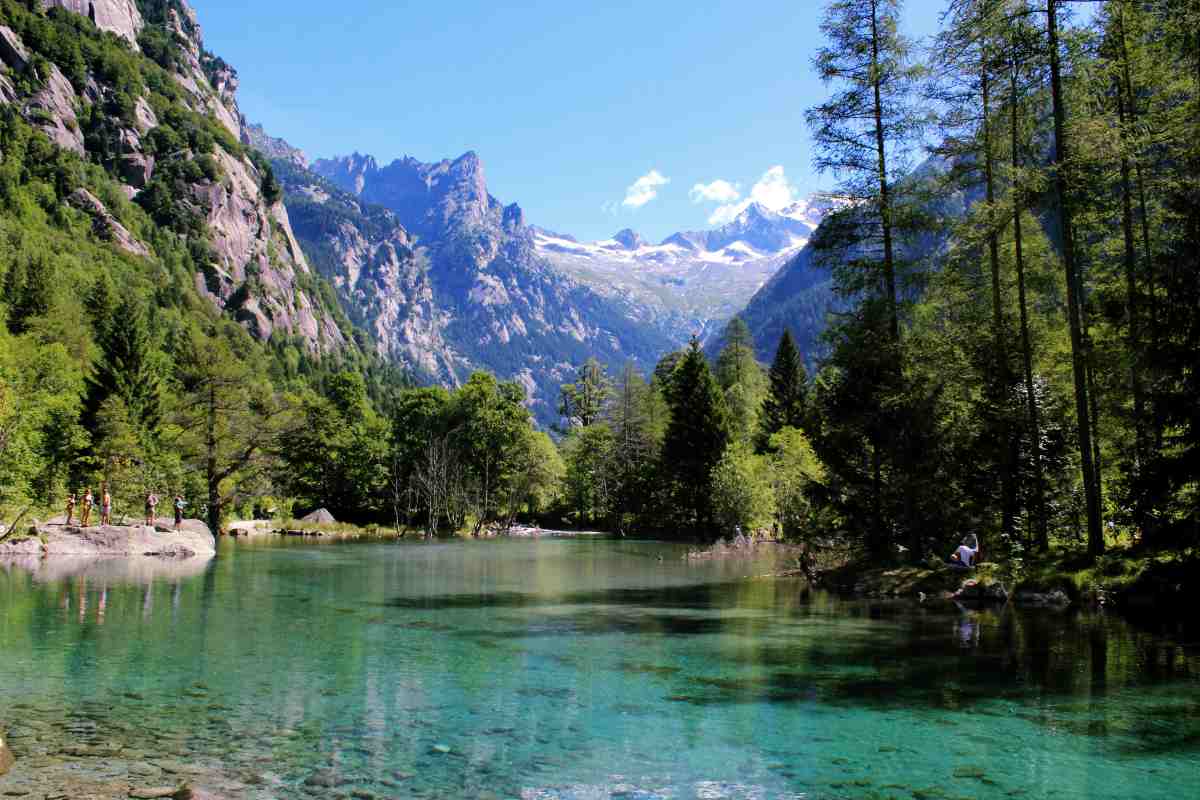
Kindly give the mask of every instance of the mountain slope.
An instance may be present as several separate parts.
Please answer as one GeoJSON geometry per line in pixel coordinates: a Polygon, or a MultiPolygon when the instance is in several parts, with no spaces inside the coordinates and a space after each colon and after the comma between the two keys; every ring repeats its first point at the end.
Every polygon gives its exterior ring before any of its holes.
{"type": "MultiPolygon", "coordinates": [[[[277,145],[283,140],[269,140],[276,143],[274,169],[284,189],[284,199],[296,233],[315,268],[336,288],[340,303],[357,326],[371,333],[378,354],[407,368],[416,377],[427,382],[455,385],[464,377],[465,364],[446,343],[443,332],[448,323],[447,313],[436,304],[426,259],[415,251],[413,240],[391,210],[365,203],[293,161],[289,149],[277,145]]],[[[248,143],[265,151],[271,142],[261,143],[261,128],[247,131],[248,143]]]]}
{"type": "MultiPolygon", "coordinates": [[[[556,420],[558,389],[589,356],[615,367],[630,360],[646,368],[677,343],[657,326],[644,324],[621,305],[557,270],[536,252],[535,235],[517,204],[504,205],[488,193],[482,162],[474,153],[429,165],[407,157],[382,167],[371,157],[360,155],[314,162],[312,171],[364,206],[384,206],[414,239],[412,285],[424,291],[419,329],[441,348],[442,380],[460,378],[470,370],[483,367],[525,386],[530,407],[544,424],[556,420]]],[[[376,326],[393,330],[413,320],[413,310],[403,310],[376,326]]],[[[309,251],[331,244],[328,237],[305,238],[309,251]]],[[[354,315],[364,311],[361,300],[344,297],[354,315]]],[[[377,283],[379,295],[388,291],[377,283]]]]}
{"type": "MultiPolygon", "coordinates": [[[[754,294],[740,314],[751,330],[759,358],[769,363],[785,328],[790,329],[811,370],[828,351],[821,338],[827,326],[829,314],[848,308],[851,300],[835,295],[832,267],[837,260],[853,257],[853,253],[829,251],[819,253],[811,243],[795,254],[754,294]]],[[[982,199],[982,187],[975,186],[966,191],[951,189],[941,185],[951,166],[939,158],[930,158],[917,167],[906,181],[907,185],[927,194],[921,202],[922,212],[930,218],[944,221],[962,218],[971,206],[982,199]]],[[[928,269],[936,269],[950,236],[948,225],[932,225],[928,233],[911,236],[898,242],[897,252],[899,260],[921,264],[928,269]]],[[[813,237],[821,236],[818,228],[813,237]]]]}
{"type": "Polygon", "coordinates": [[[183,0],[46,0],[39,7],[7,0],[0,7],[0,113],[9,113],[40,131],[58,148],[86,165],[59,187],[64,201],[92,220],[93,235],[137,257],[167,260],[192,274],[191,288],[214,309],[232,317],[260,340],[294,341],[310,354],[336,353],[356,348],[338,308],[321,297],[319,278],[312,272],[292,232],[286,208],[275,194],[266,161],[255,162],[241,145],[236,71],[203,49],[202,35],[193,11],[183,0]],[[118,182],[119,192],[109,192],[109,180],[118,182]]]}

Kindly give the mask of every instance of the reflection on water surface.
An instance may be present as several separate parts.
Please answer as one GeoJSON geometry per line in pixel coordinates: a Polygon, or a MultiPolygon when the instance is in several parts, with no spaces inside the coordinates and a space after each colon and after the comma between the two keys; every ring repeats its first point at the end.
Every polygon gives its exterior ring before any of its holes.
{"type": "Polygon", "coordinates": [[[908,605],[840,602],[794,581],[755,579],[772,565],[740,562],[686,563],[674,546],[595,540],[327,546],[227,542],[217,560],[198,564],[0,565],[0,719],[22,764],[0,782],[1,793],[32,766],[95,772],[150,785],[194,772],[240,797],[494,797],[559,798],[1200,797],[1200,660],[1196,648],[1101,615],[927,610],[908,605]]]}

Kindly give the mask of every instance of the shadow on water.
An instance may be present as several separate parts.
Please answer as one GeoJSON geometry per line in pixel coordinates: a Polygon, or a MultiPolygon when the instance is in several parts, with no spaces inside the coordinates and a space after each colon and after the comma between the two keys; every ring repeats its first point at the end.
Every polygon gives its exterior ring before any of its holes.
{"type": "Polygon", "coordinates": [[[726,581],[718,583],[704,583],[655,588],[622,588],[580,592],[556,593],[505,592],[467,593],[395,597],[383,603],[388,607],[415,610],[446,610],[496,608],[528,608],[571,605],[604,605],[691,609],[709,609],[721,606],[721,600],[731,596],[742,581],[726,581]]]}

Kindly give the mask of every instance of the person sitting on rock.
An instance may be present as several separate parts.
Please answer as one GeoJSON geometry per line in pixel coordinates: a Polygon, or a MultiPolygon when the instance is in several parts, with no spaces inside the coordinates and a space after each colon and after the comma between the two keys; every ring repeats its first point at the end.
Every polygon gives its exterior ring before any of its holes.
{"type": "Polygon", "coordinates": [[[101,525],[106,526],[111,524],[111,513],[112,499],[106,481],[101,486],[101,525]]]}
{"type": "Polygon", "coordinates": [[[948,563],[953,567],[961,569],[973,569],[978,562],[979,556],[979,547],[977,538],[974,534],[970,534],[963,539],[962,543],[949,558],[948,563]]]}
{"type": "Polygon", "coordinates": [[[77,502],[76,493],[72,491],[68,493],[66,504],[66,520],[65,525],[69,527],[72,523],[77,502]]]}
{"type": "Polygon", "coordinates": [[[81,518],[80,523],[81,527],[88,527],[90,520],[90,516],[91,510],[95,503],[94,496],[89,487],[85,491],[82,503],[81,518]]]}

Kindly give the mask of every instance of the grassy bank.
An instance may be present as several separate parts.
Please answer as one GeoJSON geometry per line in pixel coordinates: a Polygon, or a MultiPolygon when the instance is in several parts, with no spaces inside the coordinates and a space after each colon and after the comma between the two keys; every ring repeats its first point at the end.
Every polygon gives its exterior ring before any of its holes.
{"type": "Polygon", "coordinates": [[[847,595],[924,599],[954,599],[999,602],[1013,601],[1019,604],[1109,606],[1132,609],[1154,607],[1166,613],[1181,613],[1192,606],[1200,572],[1200,549],[1156,550],[1131,548],[1114,550],[1094,561],[1076,552],[1053,551],[1035,559],[998,563],[984,562],[971,571],[957,570],[943,564],[897,565],[858,560],[818,573],[818,583],[833,591],[847,595]]]}

